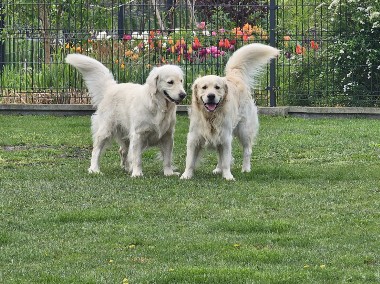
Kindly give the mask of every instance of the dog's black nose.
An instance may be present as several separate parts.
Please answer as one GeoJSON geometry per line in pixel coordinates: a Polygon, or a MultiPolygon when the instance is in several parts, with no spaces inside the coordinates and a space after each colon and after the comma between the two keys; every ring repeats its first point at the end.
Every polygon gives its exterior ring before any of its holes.
{"type": "Polygon", "coordinates": [[[186,93],[180,93],[179,96],[182,101],[186,96],[186,93]]]}
{"type": "Polygon", "coordinates": [[[215,94],[208,94],[207,96],[208,100],[213,101],[215,98],[215,94]]]}

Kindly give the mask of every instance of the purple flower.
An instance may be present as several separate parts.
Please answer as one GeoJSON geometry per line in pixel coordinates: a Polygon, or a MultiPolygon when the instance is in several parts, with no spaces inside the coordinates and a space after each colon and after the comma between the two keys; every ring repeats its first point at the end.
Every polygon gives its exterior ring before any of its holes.
{"type": "Polygon", "coordinates": [[[213,54],[218,53],[218,48],[215,46],[211,46],[210,49],[210,53],[213,54]]]}
{"type": "Polygon", "coordinates": [[[201,30],[203,30],[207,27],[206,26],[205,22],[201,22],[197,24],[197,28],[201,30]]]}

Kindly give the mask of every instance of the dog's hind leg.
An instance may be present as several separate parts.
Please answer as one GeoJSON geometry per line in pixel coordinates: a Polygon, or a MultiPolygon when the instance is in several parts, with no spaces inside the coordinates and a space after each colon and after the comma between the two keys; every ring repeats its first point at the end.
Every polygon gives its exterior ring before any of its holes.
{"type": "Polygon", "coordinates": [[[179,175],[179,173],[174,171],[173,170],[172,160],[173,148],[174,141],[173,140],[173,133],[169,132],[168,131],[161,139],[160,144],[160,148],[163,159],[164,175],[167,176],[175,175],[179,175]]]}
{"type": "Polygon", "coordinates": [[[243,157],[242,172],[250,172],[251,170],[251,161],[250,163],[252,152],[252,143],[248,143],[245,145],[243,145],[243,157]]]}
{"type": "Polygon", "coordinates": [[[92,153],[91,164],[89,169],[88,170],[89,173],[100,173],[99,161],[101,156],[105,149],[109,141],[109,137],[96,137],[94,140],[93,148],[92,153]]]}
{"type": "Polygon", "coordinates": [[[238,134],[238,138],[242,146],[243,150],[243,155],[242,172],[250,172],[251,170],[251,161],[250,163],[252,153],[253,137],[252,132],[246,131],[244,127],[241,127],[239,132],[238,134]]]}
{"type": "Polygon", "coordinates": [[[126,171],[127,173],[130,169],[130,166],[128,158],[129,140],[125,139],[124,137],[124,140],[121,136],[117,135],[116,134],[115,139],[120,147],[119,146],[120,163],[120,167],[126,171]]]}
{"type": "Polygon", "coordinates": [[[220,174],[222,171],[221,167],[220,156],[219,149],[217,149],[218,153],[218,162],[214,170],[213,169],[213,174],[220,174]]]}
{"type": "Polygon", "coordinates": [[[239,124],[236,130],[236,134],[243,148],[243,157],[242,172],[251,172],[251,161],[252,149],[254,142],[255,138],[257,135],[259,127],[259,123],[256,108],[253,108],[251,116],[250,121],[245,121],[239,124]]]}

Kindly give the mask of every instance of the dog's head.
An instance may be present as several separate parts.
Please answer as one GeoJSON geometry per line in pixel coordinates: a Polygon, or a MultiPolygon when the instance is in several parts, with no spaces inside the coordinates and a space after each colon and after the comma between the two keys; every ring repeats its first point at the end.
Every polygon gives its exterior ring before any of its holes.
{"type": "Polygon", "coordinates": [[[193,104],[204,107],[206,111],[210,112],[214,112],[222,104],[225,99],[228,90],[225,78],[213,75],[204,76],[196,79],[192,87],[192,98],[193,104]]]}
{"type": "Polygon", "coordinates": [[[178,104],[186,97],[186,93],[183,86],[184,78],[182,69],[177,66],[173,65],[164,65],[162,66],[153,68],[149,75],[147,79],[147,84],[149,85],[150,93],[152,94],[156,94],[158,93],[164,96],[165,99],[173,103],[178,104]]]}

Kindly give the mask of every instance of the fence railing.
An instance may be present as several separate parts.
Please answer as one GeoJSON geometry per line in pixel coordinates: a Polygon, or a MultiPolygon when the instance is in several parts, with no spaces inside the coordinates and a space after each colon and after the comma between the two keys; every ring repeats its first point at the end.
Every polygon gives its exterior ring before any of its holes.
{"type": "Polygon", "coordinates": [[[322,2],[313,0],[294,1],[282,0],[257,1],[247,0],[218,1],[214,0],[180,0],[90,1],[86,0],[66,1],[0,1],[0,103],[20,103],[67,104],[89,103],[88,95],[80,75],[63,61],[68,53],[82,53],[94,57],[109,67],[118,81],[143,83],[152,66],[170,63],[180,65],[186,73],[186,88],[189,93],[192,82],[200,75],[211,74],[223,75],[225,64],[232,53],[241,46],[253,42],[260,42],[275,46],[282,50],[281,56],[268,67],[258,79],[253,92],[258,104],[264,106],[287,105],[316,106],[379,106],[380,84],[380,47],[379,40],[380,5],[369,0],[359,2],[343,0],[322,2]]]}

